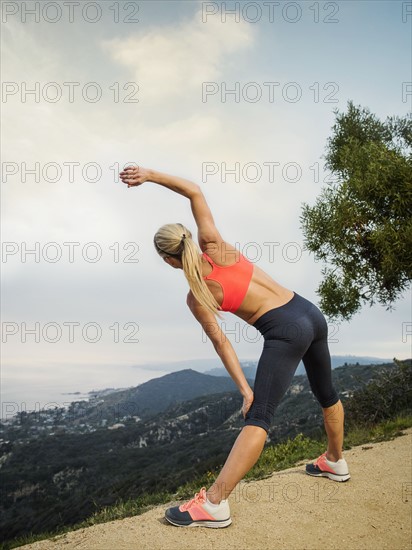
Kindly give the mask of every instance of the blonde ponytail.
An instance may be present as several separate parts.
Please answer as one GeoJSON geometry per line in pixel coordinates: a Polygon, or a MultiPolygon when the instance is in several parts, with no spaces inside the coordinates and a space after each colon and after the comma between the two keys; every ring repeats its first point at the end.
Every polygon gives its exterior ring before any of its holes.
{"type": "Polygon", "coordinates": [[[198,246],[192,238],[192,232],[180,223],[165,224],[157,231],[154,237],[154,244],[159,255],[163,257],[170,256],[179,258],[182,263],[184,273],[194,297],[206,308],[221,319],[223,318],[220,312],[220,308],[219,304],[211,293],[202,276],[200,253],[198,246]]]}

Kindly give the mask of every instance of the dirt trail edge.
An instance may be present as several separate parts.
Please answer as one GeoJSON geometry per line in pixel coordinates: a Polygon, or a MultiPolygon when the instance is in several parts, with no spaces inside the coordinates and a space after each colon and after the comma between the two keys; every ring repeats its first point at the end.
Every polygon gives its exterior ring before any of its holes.
{"type": "Polygon", "coordinates": [[[167,507],[181,503],[177,501],[158,506],[141,515],[73,531],[54,538],[18,547],[27,550],[60,549],[115,550],[129,549],[148,550],[190,550],[198,548],[245,550],[249,549],[328,550],[339,549],[352,550],[371,549],[406,550],[412,548],[412,471],[411,466],[412,428],[408,428],[400,436],[391,441],[364,444],[343,452],[351,472],[351,479],[343,483],[306,475],[304,465],[305,461],[294,467],[273,474],[265,479],[248,483],[241,481],[229,497],[233,524],[222,529],[176,527],[164,520],[164,512],[167,507]]]}

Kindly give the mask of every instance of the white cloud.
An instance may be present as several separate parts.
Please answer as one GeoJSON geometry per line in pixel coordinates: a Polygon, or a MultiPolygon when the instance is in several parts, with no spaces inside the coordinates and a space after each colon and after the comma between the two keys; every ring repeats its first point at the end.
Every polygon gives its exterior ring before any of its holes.
{"type": "Polygon", "coordinates": [[[197,146],[202,144],[211,139],[217,139],[221,126],[220,120],[212,116],[203,116],[198,114],[194,114],[185,119],[177,119],[170,123],[157,128],[150,132],[149,136],[158,149],[167,149],[173,143],[174,147],[185,145],[186,146],[197,146]]]}
{"type": "Polygon", "coordinates": [[[249,23],[228,20],[225,24],[214,18],[203,24],[200,11],[193,19],[173,25],[152,28],[142,36],[133,36],[103,41],[101,46],[113,59],[130,70],[140,87],[145,100],[159,101],[165,97],[169,98],[191,93],[195,89],[201,89],[202,82],[216,79],[223,74],[224,55],[237,53],[252,46],[254,42],[254,29],[249,23]]]}

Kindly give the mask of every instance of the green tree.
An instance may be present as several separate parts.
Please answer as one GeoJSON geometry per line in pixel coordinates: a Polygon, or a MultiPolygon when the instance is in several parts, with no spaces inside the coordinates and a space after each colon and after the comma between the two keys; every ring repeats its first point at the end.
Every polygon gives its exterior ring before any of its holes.
{"type": "Polygon", "coordinates": [[[326,148],[325,165],[331,172],[333,182],[322,190],[313,207],[303,203],[300,220],[306,247],[317,259],[325,262],[322,271],[323,278],[317,290],[320,300],[320,307],[329,318],[347,320],[366,303],[372,305],[377,302],[392,310],[393,303],[408,286],[412,278],[412,113],[402,118],[393,115],[382,122],[366,108],[362,109],[348,100],[348,112],[341,114],[335,109],[336,120],[326,148]]]}

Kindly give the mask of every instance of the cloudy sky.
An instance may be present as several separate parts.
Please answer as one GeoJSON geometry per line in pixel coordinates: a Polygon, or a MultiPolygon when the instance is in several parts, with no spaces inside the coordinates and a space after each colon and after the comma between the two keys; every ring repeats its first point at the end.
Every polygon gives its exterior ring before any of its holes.
{"type": "MultiPolygon", "coordinates": [[[[187,282],[181,270],[173,270],[157,256],[151,240],[161,224],[180,221],[196,232],[188,200],[152,182],[130,190],[119,181],[118,172],[129,162],[191,179],[201,185],[221,234],[282,284],[316,303],[322,265],[304,250],[299,218],[303,201],[312,205],[328,177],[322,156],[335,119],[334,109],[344,112],[349,99],[384,119],[391,115],[405,115],[411,107],[411,41],[409,3],[399,1],[226,3],[227,14],[221,2],[174,1],[102,2],[25,2],[3,2],[2,62],[3,66],[2,129],[2,384],[4,401],[42,400],[58,393],[134,385],[167,372],[158,366],[172,361],[176,370],[196,359],[209,360],[215,366],[216,353],[185,304],[187,282]]],[[[383,306],[366,307],[349,322],[330,324],[330,350],[333,355],[350,354],[402,359],[410,356],[411,336],[407,336],[411,316],[409,291],[387,312],[383,306]]],[[[252,327],[228,312],[221,326],[231,340],[240,360],[258,359],[263,344],[252,327]]]]}

